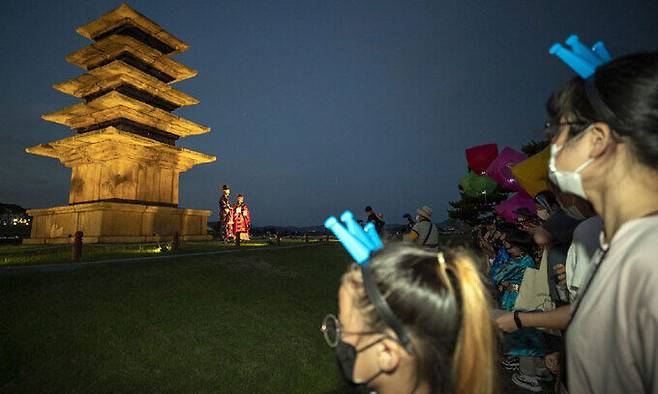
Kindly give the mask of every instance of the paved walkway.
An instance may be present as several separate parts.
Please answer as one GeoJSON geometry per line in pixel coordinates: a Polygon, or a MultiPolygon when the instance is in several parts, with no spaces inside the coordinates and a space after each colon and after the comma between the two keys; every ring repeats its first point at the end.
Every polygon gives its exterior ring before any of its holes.
{"type": "Polygon", "coordinates": [[[319,245],[314,243],[312,244],[305,244],[285,246],[261,247],[244,248],[201,252],[176,254],[133,258],[101,260],[97,261],[51,264],[28,265],[16,266],[0,267],[0,275],[29,272],[48,272],[69,271],[97,266],[131,264],[146,262],[153,262],[163,260],[186,257],[237,253],[251,251],[264,251],[281,250],[317,246],[319,245]]]}

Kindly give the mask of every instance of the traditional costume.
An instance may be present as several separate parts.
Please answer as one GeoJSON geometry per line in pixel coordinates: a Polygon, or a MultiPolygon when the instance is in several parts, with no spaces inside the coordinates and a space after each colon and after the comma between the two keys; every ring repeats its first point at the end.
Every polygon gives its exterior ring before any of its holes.
{"type": "Polygon", "coordinates": [[[238,194],[238,202],[232,207],[233,215],[233,232],[235,236],[240,236],[240,240],[250,240],[249,231],[251,224],[250,212],[248,207],[244,201],[240,202],[240,198],[244,196],[238,194]]]}
{"type": "Polygon", "coordinates": [[[223,194],[219,201],[219,214],[220,220],[219,224],[220,238],[221,239],[226,241],[234,239],[234,228],[233,213],[228,194],[224,192],[226,190],[230,190],[227,185],[223,185],[222,189],[223,191],[223,194]]]}

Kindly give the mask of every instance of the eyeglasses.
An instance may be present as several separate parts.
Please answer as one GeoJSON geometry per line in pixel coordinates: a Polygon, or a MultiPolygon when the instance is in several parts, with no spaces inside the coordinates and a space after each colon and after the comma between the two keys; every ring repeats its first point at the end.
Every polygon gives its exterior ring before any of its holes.
{"type": "Polygon", "coordinates": [[[587,124],[584,122],[579,121],[577,122],[559,122],[555,123],[551,122],[546,122],[544,125],[543,131],[545,135],[548,139],[551,139],[557,135],[561,127],[566,126],[583,126],[587,124]]]}
{"type": "Polygon", "coordinates": [[[326,342],[330,347],[335,348],[338,344],[341,338],[342,334],[355,335],[363,335],[382,334],[381,332],[377,331],[350,332],[342,330],[340,323],[337,317],[332,314],[327,314],[323,320],[321,325],[320,330],[323,335],[326,342]]]}

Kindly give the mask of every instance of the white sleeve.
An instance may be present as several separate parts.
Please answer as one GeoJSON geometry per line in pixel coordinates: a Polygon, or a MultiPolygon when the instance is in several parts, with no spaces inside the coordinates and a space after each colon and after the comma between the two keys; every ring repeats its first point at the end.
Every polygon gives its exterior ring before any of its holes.
{"type": "Polygon", "coordinates": [[[582,288],[587,280],[593,267],[592,260],[594,256],[590,256],[585,245],[581,242],[575,241],[570,246],[567,254],[566,263],[567,286],[570,296],[571,303],[577,297],[579,288],[582,288]]]}
{"type": "Polygon", "coordinates": [[[572,242],[568,250],[565,262],[566,280],[566,284],[569,295],[570,302],[573,303],[577,296],[578,289],[582,283],[576,281],[576,258],[575,243],[572,242]]]}

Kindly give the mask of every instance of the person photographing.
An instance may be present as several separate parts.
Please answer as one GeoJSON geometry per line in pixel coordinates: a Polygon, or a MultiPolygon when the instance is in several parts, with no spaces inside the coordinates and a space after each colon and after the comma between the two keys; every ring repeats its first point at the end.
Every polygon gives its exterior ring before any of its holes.
{"type": "Polygon", "coordinates": [[[405,243],[430,248],[435,248],[438,246],[439,236],[439,229],[431,222],[432,210],[429,206],[424,206],[416,210],[416,222],[409,233],[404,234],[403,238],[405,243]]]}

